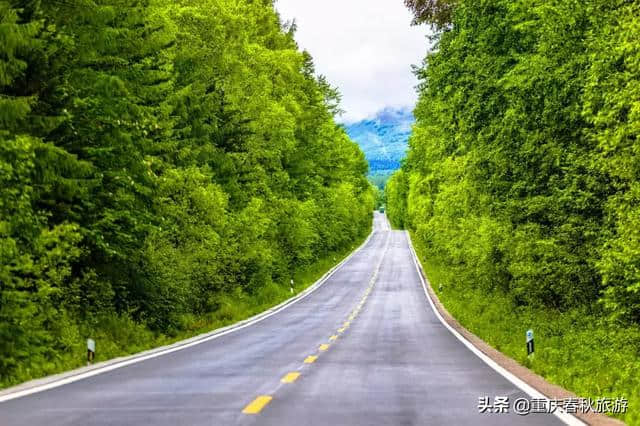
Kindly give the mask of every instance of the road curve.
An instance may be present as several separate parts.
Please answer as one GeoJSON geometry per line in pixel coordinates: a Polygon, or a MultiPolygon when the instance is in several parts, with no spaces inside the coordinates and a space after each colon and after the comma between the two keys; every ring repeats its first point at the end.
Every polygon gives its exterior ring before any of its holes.
{"type": "Polygon", "coordinates": [[[554,415],[481,414],[478,410],[478,397],[508,396],[511,401],[526,395],[471,352],[439,322],[426,300],[405,233],[391,230],[384,216],[376,213],[374,220],[374,233],[369,242],[311,295],[263,321],[204,343],[42,392],[0,403],[0,426],[113,425],[272,425],[287,426],[310,425],[547,425],[562,424],[554,415]]]}

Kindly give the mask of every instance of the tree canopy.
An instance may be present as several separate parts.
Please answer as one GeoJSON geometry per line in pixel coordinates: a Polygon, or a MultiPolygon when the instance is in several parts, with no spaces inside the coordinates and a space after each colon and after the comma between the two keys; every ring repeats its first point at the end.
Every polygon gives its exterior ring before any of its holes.
{"type": "Polygon", "coordinates": [[[428,23],[436,27],[441,28],[451,23],[453,16],[454,9],[456,4],[456,0],[405,0],[405,4],[414,14],[413,24],[428,23]]]}
{"type": "Polygon", "coordinates": [[[369,231],[374,198],[364,156],[335,121],[340,94],[316,73],[309,53],[299,51],[290,28],[282,23],[271,1],[233,0],[84,0],[46,1],[0,0],[0,291],[0,381],[5,384],[56,370],[57,361],[92,332],[124,318],[157,333],[172,335],[184,329],[192,319],[220,309],[224,296],[242,294],[250,298],[266,286],[287,284],[295,272],[336,251],[343,250],[369,231]]]}
{"type": "MultiPolygon", "coordinates": [[[[417,123],[410,141],[410,150],[404,169],[392,178],[387,189],[387,208],[393,224],[410,228],[427,254],[455,272],[460,291],[470,287],[509,294],[518,305],[537,304],[560,310],[581,305],[598,315],[627,323],[640,324],[640,214],[639,191],[640,67],[640,6],[637,2],[596,0],[580,1],[457,1],[448,25],[438,33],[438,44],[417,72],[421,79],[420,99],[415,111],[417,123]]],[[[410,2],[419,21],[446,22],[436,17],[439,2],[410,2]]]]}

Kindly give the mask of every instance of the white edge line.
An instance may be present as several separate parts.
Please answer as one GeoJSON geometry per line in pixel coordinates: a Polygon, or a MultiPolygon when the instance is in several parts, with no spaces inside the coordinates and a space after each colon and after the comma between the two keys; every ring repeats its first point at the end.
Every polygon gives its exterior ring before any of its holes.
{"type": "MultiPolygon", "coordinates": [[[[426,283],[421,270],[417,262],[417,255],[413,246],[410,235],[407,230],[405,231],[414,263],[421,281],[425,295],[433,311],[441,323],[459,340],[472,352],[493,369],[521,390],[533,398],[541,398],[549,401],[549,398],[501,366],[481,351],[449,324],[444,319],[436,307],[427,290],[426,283]]],[[[588,425],[585,423],[561,409],[557,409],[553,414],[566,424],[578,426],[588,425]]]]}
{"type": "Polygon", "coordinates": [[[22,390],[17,391],[0,396],[0,403],[34,394],[55,388],[124,367],[192,347],[218,338],[245,328],[260,322],[274,315],[304,299],[318,289],[336,272],[356,254],[366,246],[377,230],[373,229],[366,240],[339,263],[329,270],[311,286],[299,294],[264,312],[253,317],[215,331],[203,334],[206,337],[197,336],[193,338],[187,339],[188,343],[181,344],[177,342],[177,346],[162,350],[160,347],[152,350],[158,351],[147,355],[131,355],[129,359],[89,371],[22,390]]]}

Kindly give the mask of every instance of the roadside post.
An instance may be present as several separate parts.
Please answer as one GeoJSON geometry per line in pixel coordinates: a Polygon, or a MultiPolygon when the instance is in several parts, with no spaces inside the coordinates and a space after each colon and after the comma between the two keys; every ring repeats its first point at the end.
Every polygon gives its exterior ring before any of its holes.
{"type": "Polygon", "coordinates": [[[94,361],[95,357],[95,342],[94,340],[89,338],[88,340],[87,338],[87,365],[89,365],[94,361]]]}
{"type": "Polygon", "coordinates": [[[534,355],[534,334],[532,329],[529,329],[526,333],[527,354],[530,359],[532,359],[534,355]]]}
{"type": "Polygon", "coordinates": [[[293,278],[292,280],[291,278],[290,285],[290,293],[293,294],[294,292],[294,288],[293,290],[294,284],[293,278]]]}

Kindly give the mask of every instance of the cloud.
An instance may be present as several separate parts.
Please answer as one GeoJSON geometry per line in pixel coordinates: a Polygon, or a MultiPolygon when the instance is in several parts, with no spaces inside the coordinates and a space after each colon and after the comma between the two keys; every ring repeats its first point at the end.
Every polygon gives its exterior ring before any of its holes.
{"type": "Polygon", "coordinates": [[[386,107],[413,106],[417,98],[415,88],[417,81],[411,70],[411,65],[420,63],[428,51],[427,27],[411,27],[411,14],[404,6],[402,0],[326,0],[322,1],[296,0],[276,0],[276,7],[284,21],[295,19],[298,27],[296,39],[301,48],[309,51],[314,58],[317,72],[326,76],[333,85],[338,87],[343,96],[342,107],[346,112],[342,119],[348,122],[365,118],[386,107]]]}

